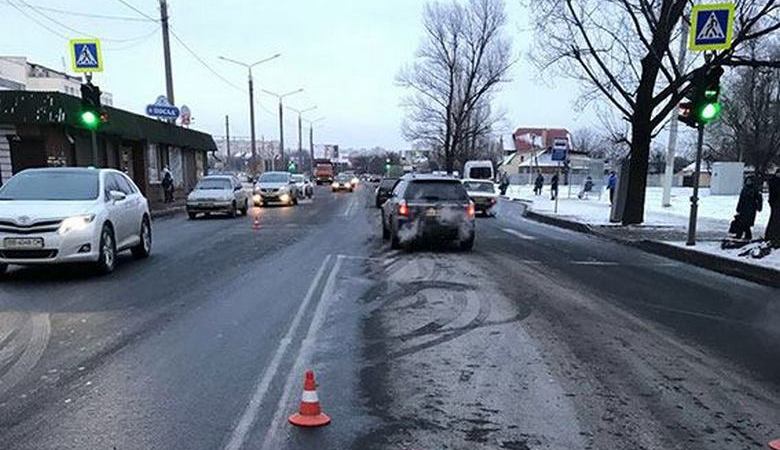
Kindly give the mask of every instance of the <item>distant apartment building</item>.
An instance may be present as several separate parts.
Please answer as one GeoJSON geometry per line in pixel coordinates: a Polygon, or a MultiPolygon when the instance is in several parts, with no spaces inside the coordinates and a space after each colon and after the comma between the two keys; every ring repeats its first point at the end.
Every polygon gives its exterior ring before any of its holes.
{"type": "MultiPolygon", "coordinates": [[[[29,62],[26,57],[8,56],[0,56],[0,90],[18,90],[52,92],[57,92],[73,96],[80,97],[80,86],[83,80],[80,76],[75,76],[34,63],[29,62]]],[[[101,99],[102,105],[113,106],[112,93],[102,92],[101,99]]]]}

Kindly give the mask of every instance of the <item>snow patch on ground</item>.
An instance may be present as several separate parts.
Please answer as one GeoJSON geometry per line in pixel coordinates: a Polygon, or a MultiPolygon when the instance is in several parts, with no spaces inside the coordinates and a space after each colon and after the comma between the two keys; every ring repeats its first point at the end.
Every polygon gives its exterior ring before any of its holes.
{"type": "Polygon", "coordinates": [[[754,258],[749,255],[739,256],[739,254],[744,252],[753,244],[749,244],[746,247],[737,249],[721,249],[721,242],[709,241],[699,242],[693,247],[686,246],[684,242],[667,242],[665,243],[691,251],[696,251],[743,262],[754,265],[774,269],[780,271],[780,249],[775,249],[768,255],[759,259],[754,258]]]}
{"type": "MultiPolygon", "coordinates": [[[[593,225],[609,225],[610,208],[608,192],[592,192],[587,199],[578,199],[577,195],[582,187],[571,185],[571,196],[569,196],[569,186],[560,186],[557,216],[563,217],[593,225]]],[[[672,189],[671,207],[662,207],[662,187],[651,187],[647,189],[645,208],[645,222],[643,226],[687,226],[692,188],[678,187],[672,189]]],[[[698,226],[699,231],[722,231],[725,238],[729,223],[734,217],[739,195],[710,195],[710,188],[702,188],[699,195],[698,226]]],[[[532,186],[514,185],[508,187],[506,195],[509,199],[531,202],[533,212],[545,214],[555,214],[555,201],[550,198],[549,186],[545,186],[542,195],[534,196],[532,186]]],[[[763,211],[757,215],[754,236],[761,236],[769,218],[769,207],[765,200],[763,211]]]]}

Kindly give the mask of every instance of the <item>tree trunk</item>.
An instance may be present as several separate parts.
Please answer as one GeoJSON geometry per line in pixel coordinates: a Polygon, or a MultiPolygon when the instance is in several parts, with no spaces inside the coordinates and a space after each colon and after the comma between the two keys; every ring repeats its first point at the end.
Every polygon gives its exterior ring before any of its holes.
{"type": "Polygon", "coordinates": [[[645,121],[638,121],[636,117],[632,121],[632,142],[630,155],[628,188],[626,202],[622,220],[623,225],[640,224],[643,220],[649,156],[651,137],[650,117],[648,113],[645,121]]]}
{"type": "Polygon", "coordinates": [[[652,111],[653,89],[658,71],[657,64],[647,56],[642,60],[643,71],[636,97],[636,105],[631,120],[632,135],[631,144],[628,185],[626,201],[622,221],[623,225],[639,224],[643,222],[646,189],[650,147],[652,136],[652,111]]]}

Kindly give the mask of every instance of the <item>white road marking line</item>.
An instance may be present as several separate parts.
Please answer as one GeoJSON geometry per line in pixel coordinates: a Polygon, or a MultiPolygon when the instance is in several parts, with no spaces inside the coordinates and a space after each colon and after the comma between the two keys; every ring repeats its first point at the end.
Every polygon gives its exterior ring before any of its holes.
{"type": "Polygon", "coordinates": [[[522,239],[529,240],[536,240],[536,237],[525,234],[518,231],[514,229],[508,228],[501,228],[501,230],[505,232],[513,235],[522,239]]]}
{"type": "Polygon", "coordinates": [[[571,264],[580,265],[601,266],[616,266],[620,264],[616,262],[604,261],[571,261],[571,264]]]}
{"type": "Polygon", "coordinates": [[[342,265],[343,255],[338,255],[336,263],[327,280],[308,330],[307,334],[301,345],[301,349],[295,363],[289,373],[275,412],[264,438],[261,449],[275,449],[281,446],[274,443],[279,426],[288,424],[283,416],[292,412],[286,410],[286,406],[289,401],[293,386],[301,384],[304,365],[309,363],[312,350],[316,344],[314,339],[324,321],[326,311],[334,296],[335,279],[342,265]]]}
{"type": "Polygon", "coordinates": [[[355,197],[352,197],[350,200],[348,205],[344,213],[343,214],[344,216],[348,216],[351,215],[352,211],[354,210],[355,204],[355,197]]]}
{"type": "Polygon", "coordinates": [[[310,286],[304,299],[300,305],[286,334],[280,342],[270,363],[266,368],[261,378],[259,378],[250,400],[235,427],[232,431],[228,442],[224,449],[229,450],[239,450],[244,444],[248,433],[256,420],[261,404],[280,365],[283,356],[286,352],[309,304],[330,260],[332,255],[327,255],[318,270],[310,286]]]}

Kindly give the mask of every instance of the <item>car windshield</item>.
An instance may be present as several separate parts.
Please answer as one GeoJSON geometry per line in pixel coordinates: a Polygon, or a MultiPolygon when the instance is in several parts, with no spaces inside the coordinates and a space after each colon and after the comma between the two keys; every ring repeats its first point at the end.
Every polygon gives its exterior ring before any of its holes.
{"type": "Polygon", "coordinates": [[[351,176],[343,174],[341,174],[336,177],[336,180],[341,181],[349,181],[353,178],[351,176]]]}
{"type": "Polygon", "coordinates": [[[469,174],[464,174],[471,178],[480,179],[487,179],[491,178],[492,174],[492,170],[487,167],[473,167],[469,169],[469,174]]]}
{"type": "Polygon", "coordinates": [[[289,179],[289,175],[282,173],[264,173],[259,180],[260,183],[286,183],[289,179]]]}
{"type": "Polygon", "coordinates": [[[196,187],[197,190],[227,190],[231,189],[231,183],[229,180],[222,178],[205,178],[200,181],[196,187]]]}
{"type": "Polygon", "coordinates": [[[8,181],[0,190],[0,200],[28,200],[81,201],[97,199],[99,190],[98,171],[85,171],[81,172],[71,171],[28,171],[19,173],[8,181]]]}
{"type": "Polygon", "coordinates": [[[409,200],[444,201],[463,201],[468,200],[467,194],[461,183],[457,181],[443,180],[417,180],[410,182],[404,193],[404,199],[409,200]]]}
{"type": "Polygon", "coordinates": [[[495,193],[495,185],[491,182],[479,182],[467,181],[463,183],[467,191],[470,192],[491,193],[495,193]]]}
{"type": "Polygon", "coordinates": [[[305,182],[305,177],[302,175],[292,175],[292,180],[296,182],[297,183],[305,182]]]}

